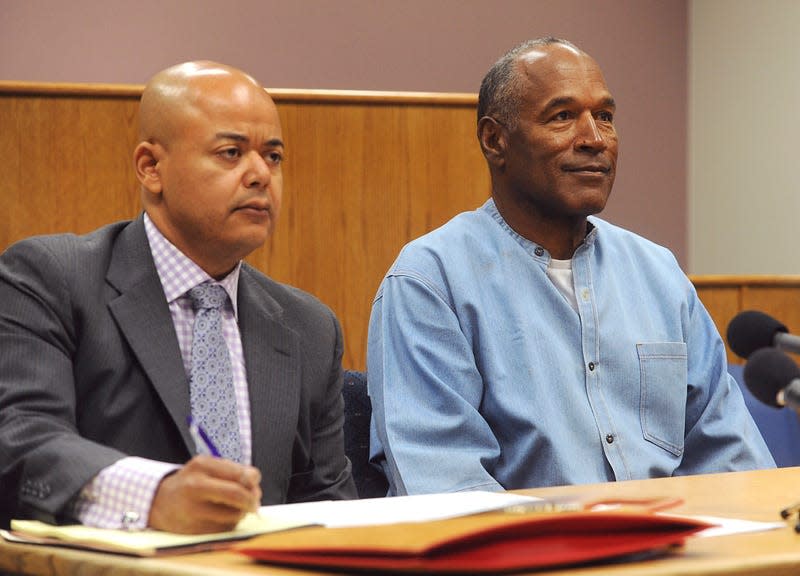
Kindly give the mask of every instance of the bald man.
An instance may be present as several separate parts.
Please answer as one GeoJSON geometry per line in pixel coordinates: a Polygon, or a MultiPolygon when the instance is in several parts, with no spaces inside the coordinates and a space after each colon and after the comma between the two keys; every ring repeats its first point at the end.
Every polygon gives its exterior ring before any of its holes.
{"type": "Polygon", "coordinates": [[[270,97],[253,78],[236,69],[209,61],[177,65],[157,74],[145,87],[140,106],[140,140],[133,154],[144,212],[137,220],[114,223],[85,236],[63,235],[31,238],[11,246],[0,258],[0,512],[3,518],[24,517],[116,528],[156,528],[188,534],[231,529],[245,513],[263,504],[357,497],[343,445],[342,336],[335,314],[312,296],[270,279],[241,261],[269,238],[280,212],[284,147],[278,113],[270,97]],[[201,455],[187,424],[194,405],[190,395],[194,312],[188,292],[199,285],[215,285],[225,292],[220,324],[232,371],[235,442],[238,460],[201,455]]]}

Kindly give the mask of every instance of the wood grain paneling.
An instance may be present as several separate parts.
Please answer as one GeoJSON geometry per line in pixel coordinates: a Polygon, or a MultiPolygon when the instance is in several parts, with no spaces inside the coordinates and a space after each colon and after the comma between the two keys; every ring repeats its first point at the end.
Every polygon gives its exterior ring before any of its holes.
{"type": "MultiPolygon", "coordinates": [[[[746,310],[759,310],[774,317],[787,326],[790,332],[800,333],[800,276],[731,276],[727,275],[707,276],[698,275],[691,277],[701,299],[711,315],[720,333],[725,337],[729,322],[738,312],[746,310]]],[[[745,362],[728,350],[728,361],[740,364],[745,362]]]]}
{"type": "MultiPolygon", "coordinates": [[[[287,145],[287,160],[284,167],[284,207],[274,237],[247,259],[268,275],[311,292],[330,305],[342,322],[346,346],[344,366],[364,370],[370,305],[383,274],[406,242],[436,227],[459,212],[477,207],[489,196],[489,176],[475,138],[475,95],[274,90],[287,145]]],[[[0,157],[5,161],[0,176],[0,249],[26,236],[59,232],[85,233],[112,221],[135,217],[141,209],[131,158],[136,141],[136,118],[141,86],[14,83],[0,82],[0,157]]],[[[696,276],[691,278],[722,335],[735,314],[744,309],[760,309],[778,318],[794,332],[800,332],[800,277],[739,276],[696,276]]]]}
{"type": "MultiPolygon", "coordinates": [[[[247,260],[275,279],[306,289],[331,306],[342,322],[346,346],[344,366],[365,369],[367,327],[371,302],[383,275],[404,243],[437,226],[459,212],[476,207],[489,197],[489,176],[475,138],[475,95],[451,95],[271,90],[279,109],[288,153],[284,169],[284,204],[274,237],[247,260]]],[[[0,175],[0,204],[5,222],[0,228],[0,249],[29,235],[70,231],[83,233],[115,220],[135,217],[141,209],[131,157],[136,141],[136,116],[141,87],[96,85],[0,84],[0,151],[7,167],[0,175]]]]}
{"type": "MultiPolygon", "coordinates": [[[[699,297],[710,314],[715,324],[722,335],[724,339],[725,337],[727,326],[732,318],[740,311],[740,289],[736,286],[710,287],[696,286],[699,297]]],[[[728,351],[728,361],[735,361],[735,356],[728,351]]]]}
{"type": "Polygon", "coordinates": [[[272,241],[247,260],[272,276],[314,293],[335,310],[343,325],[346,337],[345,366],[364,368],[368,318],[372,300],[383,275],[403,245],[460,212],[472,208],[489,197],[489,178],[473,133],[474,117],[473,106],[370,102],[284,102],[278,101],[288,150],[285,171],[284,211],[272,241]]]}
{"type": "Polygon", "coordinates": [[[138,104],[136,99],[37,95],[16,97],[1,95],[0,100],[0,155],[4,160],[4,168],[0,173],[0,206],[3,216],[3,224],[0,228],[0,246],[4,247],[12,242],[32,234],[60,232],[85,232],[112,221],[133,216],[140,210],[131,158],[136,134],[135,120],[138,104]]]}

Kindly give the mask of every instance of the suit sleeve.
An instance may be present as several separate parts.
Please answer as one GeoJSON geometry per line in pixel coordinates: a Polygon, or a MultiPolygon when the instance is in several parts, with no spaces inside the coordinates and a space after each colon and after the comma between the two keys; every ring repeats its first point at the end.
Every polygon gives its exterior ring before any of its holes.
{"type": "Polygon", "coordinates": [[[310,467],[294,466],[287,499],[291,502],[334,499],[357,499],[357,493],[351,473],[351,465],[344,452],[344,403],[342,394],[343,374],[341,363],[343,352],[343,340],[340,324],[331,311],[326,309],[326,320],[328,327],[324,332],[330,336],[323,338],[313,334],[305,349],[305,364],[311,378],[310,387],[310,412],[307,422],[309,443],[300,442],[296,445],[294,458],[296,462],[310,462],[310,467]]]}
{"type": "Polygon", "coordinates": [[[42,240],[32,239],[10,247],[0,258],[0,514],[32,517],[52,521],[57,519],[69,502],[98,471],[122,457],[119,452],[80,437],[77,432],[76,409],[79,400],[76,396],[72,362],[80,319],[73,309],[71,291],[76,284],[70,274],[78,274],[67,250],[54,253],[42,240]]]}

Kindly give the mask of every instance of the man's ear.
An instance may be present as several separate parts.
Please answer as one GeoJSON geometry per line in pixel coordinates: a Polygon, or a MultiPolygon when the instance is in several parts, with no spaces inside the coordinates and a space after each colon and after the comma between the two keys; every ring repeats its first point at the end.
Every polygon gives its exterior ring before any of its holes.
{"type": "Polygon", "coordinates": [[[162,190],[162,184],[159,166],[159,162],[165,152],[160,144],[147,141],[143,141],[139,143],[134,152],[134,166],[137,177],[143,187],[153,194],[160,194],[162,190]]]}
{"type": "Polygon", "coordinates": [[[478,123],[478,137],[482,152],[490,166],[497,168],[504,166],[505,162],[505,155],[507,147],[507,131],[503,125],[493,118],[489,116],[483,116],[478,123]]]}

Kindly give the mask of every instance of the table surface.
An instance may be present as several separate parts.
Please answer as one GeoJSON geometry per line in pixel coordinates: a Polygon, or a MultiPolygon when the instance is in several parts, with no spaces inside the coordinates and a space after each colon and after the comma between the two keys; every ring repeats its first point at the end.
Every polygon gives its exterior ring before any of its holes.
{"type": "MultiPolygon", "coordinates": [[[[718,516],[771,522],[780,521],[779,510],[800,499],[800,467],[769,470],[705,475],[526,490],[519,492],[544,497],[572,496],[589,499],[619,499],[679,497],[684,503],[670,510],[679,513],[718,516]]],[[[792,521],[783,528],[764,532],[705,538],[690,538],[685,545],[663,555],[650,559],[536,572],[536,576],[571,575],[608,576],[612,575],[679,576],[717,574],[751,576],[765,575],[778,576],[800,574],[800,535],[795,533],[792,521]]],[[[0,570],[16,574],[74,576],[194,575],[199,574],[295,575],[316,574],[320,572],[275,567],[256,563],[236,553],[223,551],[156,558],[137,558],[54,547],[6,543],[0,539],[0,570]]]]}

